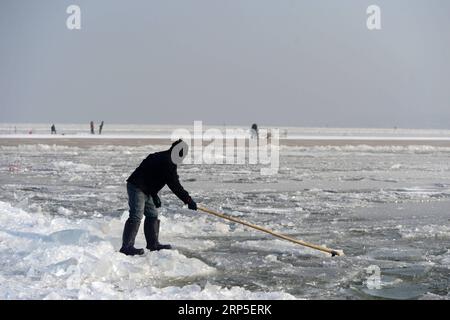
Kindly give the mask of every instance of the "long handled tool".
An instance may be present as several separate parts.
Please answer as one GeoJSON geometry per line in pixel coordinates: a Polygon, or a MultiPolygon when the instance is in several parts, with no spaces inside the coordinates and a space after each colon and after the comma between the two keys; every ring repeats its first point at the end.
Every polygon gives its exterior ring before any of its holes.
{"type": "Polygon", "coordinates": [[[298,244],[304,246],[330,254],[334,257],[335,256],[343,256],[344,252],[341,250],[335,250],[331,249],[318,245],[310,243],[300,240],[281,234],[275,232],[265,228],[252,224],[222,213],[216,212],[212,210],[198,206],[197,209],[206,213],[228,220],[237,223],[241,224],[260,231],[265,232],[279,238],[298,244]]]}

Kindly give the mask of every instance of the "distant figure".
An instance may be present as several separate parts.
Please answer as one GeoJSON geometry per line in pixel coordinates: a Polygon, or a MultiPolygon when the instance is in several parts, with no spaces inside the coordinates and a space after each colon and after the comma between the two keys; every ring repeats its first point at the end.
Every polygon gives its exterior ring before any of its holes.
{"type": "Polygon", "coordinates": [[[53,124],[52,123],[51,130],[51,134],[54,135],[52,134],[57,134],[55,125],[53,124]]]}
{"type": "Polygon", "coordinates": [[[99,135],[103,134],[102,133],[103,125],[104,125],[104,121],[102,121],[99,127],[99,135]]]}
{"type": "Polygon", "coordinates": [[[90,125],[91,134],[95,134],[94,129],[94,122],[92,121],[91,120],[90,125]]]}
{"type": "Polygon", "coordinates": [[[251,130],[251,137],[254,138],[258,138],[258,127],[256,123],[254,123],[253,125],[252,123],[251,130]]]}

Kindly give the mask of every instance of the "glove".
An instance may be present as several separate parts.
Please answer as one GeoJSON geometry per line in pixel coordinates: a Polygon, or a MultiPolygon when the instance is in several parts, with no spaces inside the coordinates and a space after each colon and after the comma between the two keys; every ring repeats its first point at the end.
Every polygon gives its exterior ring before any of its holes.
{"type": "Polygon", "coordinates": [[[153,202],[156,208],[160,208],[161,206],[161,201],[158,195],[156,194],[157,195],[152,195],[153,202]]]}
{"type": "Polygon", "coordinates": [[[188,201],[188,207],[191,211],[192,210],[196,211],[197,209],[197,205],[195,201],[191,198],[189,198],[188,201]]]}

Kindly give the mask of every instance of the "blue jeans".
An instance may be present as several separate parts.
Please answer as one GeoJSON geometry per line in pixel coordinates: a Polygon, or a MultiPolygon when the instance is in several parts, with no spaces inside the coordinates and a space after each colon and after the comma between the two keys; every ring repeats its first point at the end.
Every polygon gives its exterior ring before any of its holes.
{"type": "Polygon", "coordinates": [[[151,196],[148,196],[138,188],[131,183],[127,183],[127,187],[129,208],[129,219],[133,222],[140,222],[145,214],[146,217],[158,218],[158,211],[154,204],[151,196]]]}

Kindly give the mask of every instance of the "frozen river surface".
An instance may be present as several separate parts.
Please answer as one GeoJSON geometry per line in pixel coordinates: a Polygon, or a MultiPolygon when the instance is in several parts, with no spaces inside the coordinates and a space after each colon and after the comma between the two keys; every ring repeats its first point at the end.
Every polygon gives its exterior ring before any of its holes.
{"type": "MultiPolygon", "coordinates": [[[[148,153],[159,150],[163,146],[114,146],[74,147],[38,145],[0,147],[0,299],[24,298],[115,299],[198,299],[288,299],[292,298],[323,299],[391,298],[396,299],[450,299],[450,149],[424,146],[396,147],[282,147],[279,175],[261,177],[258,165],[183,165],[178,169],[181,181],[197,202],[207,207],[303,240],[346,251],[346,256],[334,258],[204,214],[187,210],[167,188],[162,190],[161,241],[171,243],[176,250],[147,253],[141,257],[127,257],[119,253],[123,223],[127,212],[126,178],[148,153]]],[[[137,241],[137,246],[145,246],[141,229],[137,241]]]]}

